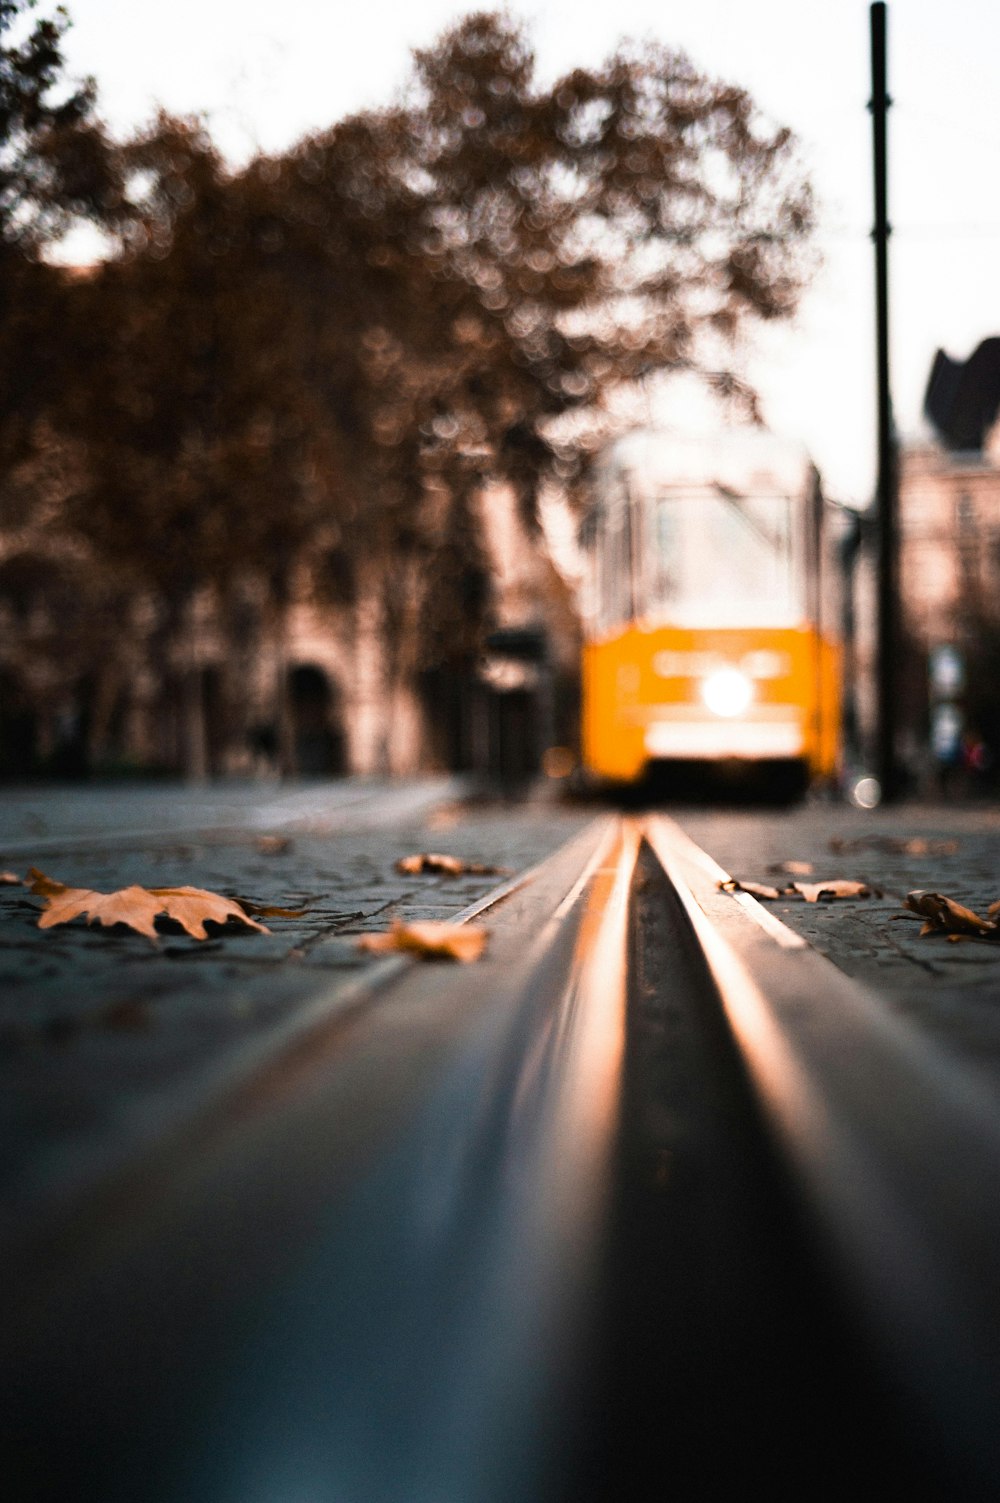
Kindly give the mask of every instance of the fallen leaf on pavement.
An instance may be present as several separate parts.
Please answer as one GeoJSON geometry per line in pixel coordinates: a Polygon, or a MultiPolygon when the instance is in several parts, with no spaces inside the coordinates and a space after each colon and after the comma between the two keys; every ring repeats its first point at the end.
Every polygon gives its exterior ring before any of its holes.
{"type": "Polygon", "coordinates": [[[155,918],[162,914],[174,919],[193,938],[206,939],[205,920],[224,925],[232,918],[260,932],[270,932],[248,914],[240,904],[213,892],[188,886],[150,889],[135,885],[110,893],[67,886],[31,867],[28,874],[28,885],[31,892],[46,899],[46,907],[38,921],[39,927],[46,928],[65,923],[81,915],[91,924],[96,921],[107,928],[121,922],[156,942],[155,918]]]}
{"type": "Polygon", "coordinates": [[[14,873],[9,871],[2,871],[0,874],[0,885],[22,885],[22,879],[14,873]]]}
{"type": "Polygon", "coordinates": [[[718,881],[718,888],[728,893],[745,892],[755,897],[771,900],[780,898],[783,894],[778,888],[769,885],[753,882],[748,882],[733,878],[718,881]]]}
{"type": "Polygon", "coordinates": [[[881,896],[879,891],[868,884],[860,881],[845,879],[831,879],[819,882],[811,883],[795,881],[790,886],[808,902],[815,903],[823,899],[847,899],[859,897],[881,896]]]}
{"type": "Polygon", "coordinates": [[[502,875],[507,874],[505,869],[493,865],[471,862],[449,855],[437,853],[416,853],[399,859],[396,863],[396,871],[405,874],[416,874],[433,873],[449,875],[502,875]]]}
{"type": "MultiPolygon", "coordinates": [[[[906,894],[903,907],[925,919],[920,934],[925,935],[933,932],[946,933],[949,937],[970,936],[1000,938],[1000,927],[994,918],[984,919],[972,910],[945,895],[931,891],[917,890],[906,894]]],[[[1000,911],[1000,904],[991,905],[990,914],[1000,911]]]]}
{"type": "Polygon", "coordinates": [[[873,896],[882,896],[879,890],[864,882],[845,879],[833,879],[812,883],[796,881],[781,889],[765,884],[731,878],[718,883],[719,889],[729,892],[746,892],[758,898],[772,900],[784,897],[801,897],[813,904],[821,899],[842,899],[873,896]]]}
{"type": "Polygon", "coordinates": [[[797,876],[806,876],[814,873],[814,866],[811,862],[799,860],[789,860],[769,865],[768,872],[779,873],[797,876]]]}
{"type": "Polygon", "coordinates": [[[363,935],[358,941],[358,948],[372,953],[384,953],[398,951],[410,951],[427,958],[444,958],[466,963],[478,960],[482,954],[488,937],[488,931],[474,926],[437,921],[406,923],[396,921],[388,933],[363,935]]]}

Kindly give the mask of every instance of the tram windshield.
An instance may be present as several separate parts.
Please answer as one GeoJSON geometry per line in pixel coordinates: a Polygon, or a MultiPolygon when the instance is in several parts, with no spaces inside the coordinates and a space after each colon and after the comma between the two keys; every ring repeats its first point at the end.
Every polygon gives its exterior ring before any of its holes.
{"type": "Polygon", "coordinates": [[[776,495],[741,496],[719,490],[693,495],[667,495],[652,500],[652,547],[647,551],[646,613],[689,626],[764,625],[793,625],[801,620],[804,606],[803,571],[800,563],[796,522],[800,509],[793,499],[776,495]]]}

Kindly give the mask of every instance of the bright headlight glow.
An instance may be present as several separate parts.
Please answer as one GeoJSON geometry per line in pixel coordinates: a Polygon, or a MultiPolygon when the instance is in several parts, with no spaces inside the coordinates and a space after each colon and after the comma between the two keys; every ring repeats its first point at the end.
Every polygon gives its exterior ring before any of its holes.
{"type": "Polygon", "coordinates": [[[701,692],[704,703],[711,712],[721,717],[731,718],[742,714],[749,706],[753,697],[753,684],[746,674],[734,668],[722,668],[711,673],[702,683],[701,692]]]}

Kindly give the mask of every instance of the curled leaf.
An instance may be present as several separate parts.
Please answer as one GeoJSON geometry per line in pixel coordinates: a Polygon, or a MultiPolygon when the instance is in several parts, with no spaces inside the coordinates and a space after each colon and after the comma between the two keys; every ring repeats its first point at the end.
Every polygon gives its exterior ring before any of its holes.
{"type": "Polygon", "coordinates": [[[122,923],[156,942],[155,919],[162,914],[174,920],[193,938],[206,939],[205,921],[224,925],[232,918],[260,932],[268,932],[264,926],[248,915],[238,903],[213,892],[188,886],[150,889],[135,885],[109,893],[67,886],[33,868],[28,873],[30,891],[45,899],[45,909],[37,922],[41,929],[66,923],[83,915],[89,924],[97,922],[106,927],[122,923]]]}
{"type": "Polygon", "coordinates": [[[728,893],[744,892],[759,899],[774,900],[780,898],[783,894],[778,888],[765,884],[733,878],[718,881],[718,888],[728,893]]]}
{"type": "Polygon", "coordinates": [[[371,953],[413,952],[425,958],[445,958],[467,963],[480,959],[488,937],[488,931],[471,925],[432,921],[405,923],[396,921],[387,933],[362,935],[358,941],[358,948],[371,953]]]}
{"type": "MultiPolygon", "coordinates": [[[[904,899],[904,907],[925,919],[920,935],[936,932],[942,932],[952,936],[1000,937],[1000,928],[994,918],[984,919],[972,910],[945,895],[931,891],[917,890],[908,893],[904,899]]],[[[991,905],[990,914],[996,909],[1000,912],[1000,905],[991,905]]]]}
{"type": "Polygon", "coordinates": [[[265,905],[246,898],[239,897],[235,900],[245,913],[258,917],[283,917],[294,918],[303,917],[309,912],[309,908],[288,908],[275,905],[265,905]]]}
{"type": "Polygon", "coordinates": [[[487,864],[470,862],[454,856],[438,853],[417,853],[400,858],[396,863],[396,870],[403,874],[415,874],[434,873],[452,876],[465,875],[474,875],[481,876],[506,874],[506,869],[487,864]]]}
{"type": "Polygon", "coordinates": [[[877,896],[881,896],[879,890],[864,882],[846,879],[831,879],[812,883],[795,881],[790,886],[808,902],[814,903],[826,899],[830,900],[877,896]]]}

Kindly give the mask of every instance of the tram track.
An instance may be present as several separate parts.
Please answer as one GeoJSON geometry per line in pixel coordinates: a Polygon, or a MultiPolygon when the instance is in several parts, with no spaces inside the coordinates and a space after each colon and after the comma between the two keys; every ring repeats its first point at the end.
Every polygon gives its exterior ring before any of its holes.
{"type": "Polygon", "coordinates": [[[717,892],[714,864],[663,818],[598,821],[530,875],[475,905],[493,927],[490,958],[480,967],[393,966],[350,1008],[297,1030],[132,1173],[47,1235],[2,1321],[0,1370],[10,1391],[6,1471],[24,1482],[16,1497],[274,1503],[296,1496],[479,1503],[708,1498],[757,1482],[779,1497],[842,1498],[870,1484],[923,1497],[994,1497],[1000,1469],[990,1412],[1000,1370],[991,1193],[1000,1159],[997,1130],[976,1091],[879,1011],[878,1003],[802,944],[782,941],[781,927],[717,892]]]}

